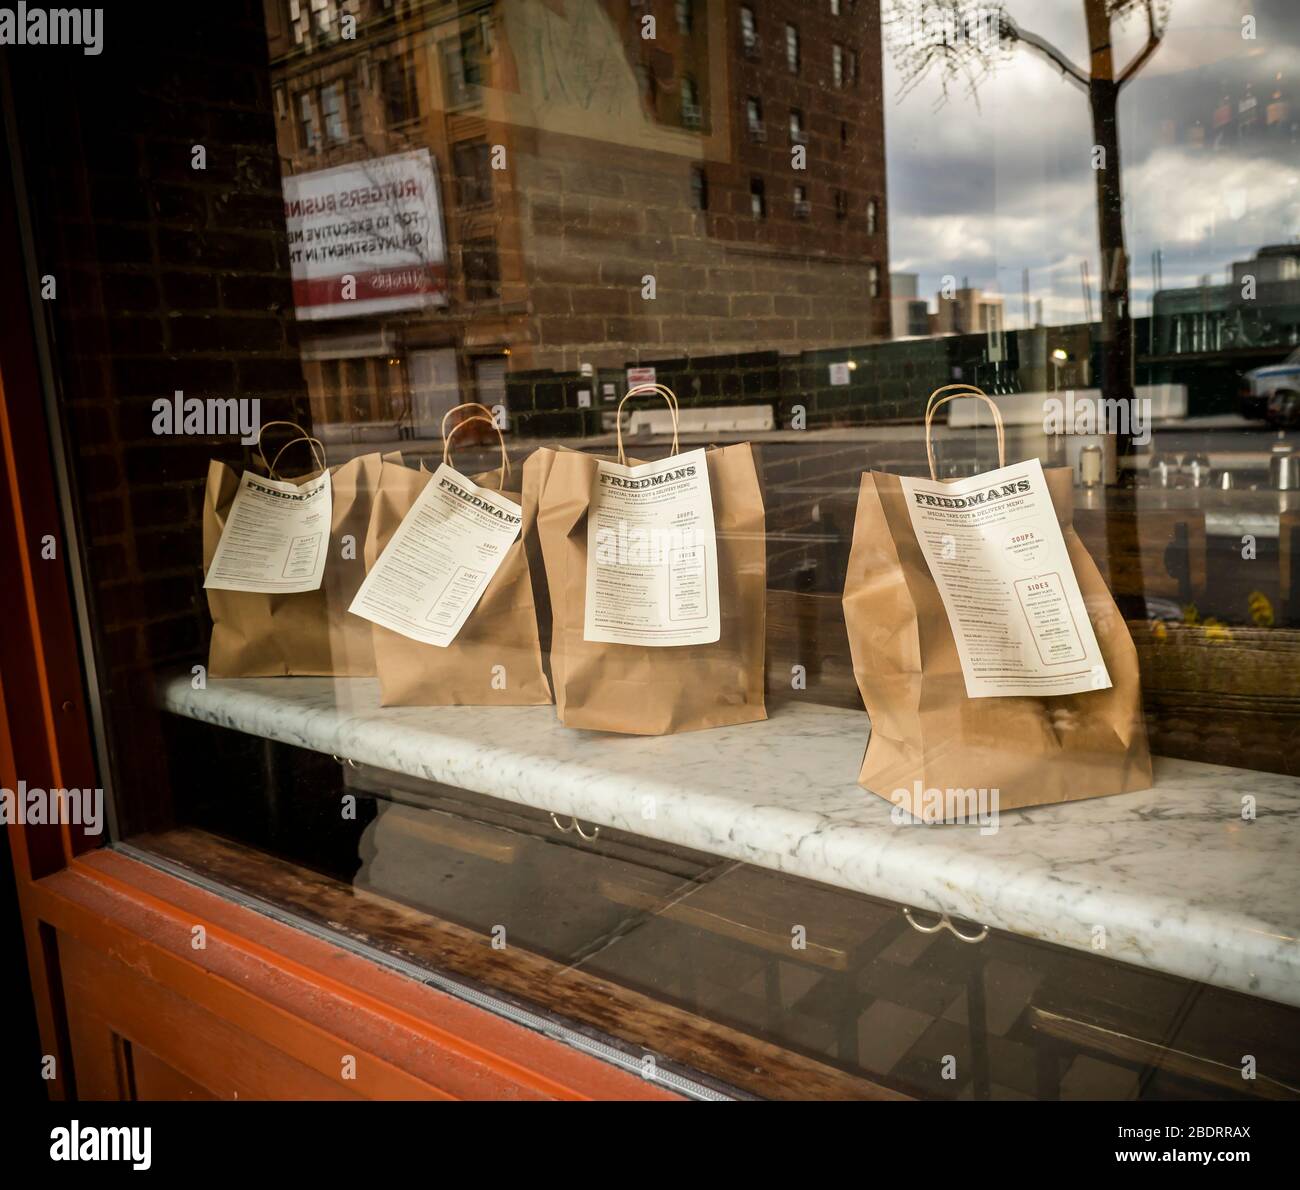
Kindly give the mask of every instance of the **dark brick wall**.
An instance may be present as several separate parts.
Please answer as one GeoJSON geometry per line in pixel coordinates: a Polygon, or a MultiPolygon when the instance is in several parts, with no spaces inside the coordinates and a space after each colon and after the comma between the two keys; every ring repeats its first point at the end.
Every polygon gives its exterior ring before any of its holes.
{"type": "Polygon", "coordinates": [[[105,705],[120,782],[138,787],[124,800],[137,827],[152,816],[144,800],[162,784],[150,764],[159,728],[150,695],[152,669],[205,658],[208,621],[202,587],[200,518],[207,461],[214,456],[242,465],[249,453],[236,438],[156,437],[151,402],[181,388],[187,396],[260,398],[262,420],[309,417],[293,322],[261,2],[246,0],[213,6],[148,3],[109,5],[105,15],[105,51],[95,58],[68,51],[9,51],[9,61],[36,237],[37,273],[56,277],[57,299],[46,303],[96,636],[105,705]],[[192,169],[191,150],[198,143],[206,148],[206,170],[192,169]]]}
{"type": "MultiPolygon", "coordinates": [[[[777,428],[790,428],[795,405],[803,406],[808,429],[866,425],[921,418],[927,397],[935,388],[961,378],[994,390],[1000,374],[985,361],[987,340],[983,334],[854,344],[787,355],[772,351],[680,358],[628,360],[626,366],[654,366],[658,381],[673,389],[684,407],[738,404],[772,404],[777,428]],[[858,363],[846,387],[830,383],[830,365],[848,360],[858,363]]],[[[511,372],[507,381],[507,400],[513,430],[524,437],[569,437],[600,432],[602,410],[611,411],[617,404],[601,399],[602,385],[613,384],[617,400],[626,390],[626,368],[597,368],[594,378],[542,369],[511,372]],[[585,389],[593,392],[593,408],[579,408],[577,395],[585,389]]],[[[1015,332],[1007,332],[1005,376],[1014,374],[1018,357],[1015,332]]]]}
{"type": "MultiPolygon", "coordinates": [[[[873,439],[868,427],[920,421],[928,394],[954,379],[966,379],[995,391],[999,379],[1013,376],[1018,358],[1015,332],[1006,335],[1007,362],[1001,375],[985,361],[988,339],[983,335],[867,343],[784,356],[776,351],[637,361],[655,367],[657,380],[673,389],[684,407],[765,404],[773,408],[777,430],[791,430],[795,406],[803,406],[807,438],[786,434],[778,441],[763,441],[757,454],[764,489],[767,518],[769,587],[831,593],[841,589],[860,474],[871,468],[924,472],[922,433],[873,439]],[[853,359],[857,364],[846,387],[830,384],[830,365],[853,359]],[[846,439],[821,437],[817,430],[860,430],[846,439]]],[[[601,368],[592,378],[540,369],[509,374],[507,398],[519,458],[525,456],[538,439],[577,439],[602,433],[602,413],[611,414],[627,388],[624,368],[601,368]],[[577,395],[584,389],[593,393],[593,407],[580,409],[577,395]],[[602,397],[604,386],[613,385],[614,401],[602,397]]],[[[489,448],[478,455],[482,466],[491,466],[489,448]]]]}
{"type": "MultiPolygon", "coordinates": [[[[638,149],[567,135],[547,133],[516,138],[513,180],[528,270],[527,293],[532,313],[531,342],[519,348],[519,357],[535,365],[567,370],[585,362],[611,367],[635,351],[642,357],[745,353],[774,349],[789,353],[806,347],[866,341],[888,335],[888,291],[869,296],[867,242],[817,213],[811,226],[787,216],[790,180],[783,181],[782,200],[772,197],[768,218],[726,216],[734,231],[771,232],[771,242],[744,241],[716,230],[710,181],[710,213],[692,209],[689,157],[638,149]],[[655,298],[643,296],[643,277],[655,278],[655,298]]],[[[809,178],[824,178],[830,167],[816,161],[809,178]]],[[[703,162],[711,177],[721,163],[703,162]]]]}

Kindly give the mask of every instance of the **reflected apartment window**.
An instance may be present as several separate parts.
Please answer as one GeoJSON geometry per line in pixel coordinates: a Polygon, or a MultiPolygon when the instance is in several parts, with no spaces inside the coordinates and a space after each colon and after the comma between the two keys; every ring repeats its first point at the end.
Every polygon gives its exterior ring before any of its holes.
{"type": "Polygon", "coordinates": [[[342,143],[347,135],[343,111],[343,90],[342,83],[336,81],[321,88],[319,93],[321,117],[325,141],[330,144],[342,143]]]}
{"type": "Polygon", "coordinates": [[[765,130],[763,120],[763,113],[761,101],[756,97],[748,97],[746,101],[746,117],[747,129],[751,139],[760,140],[765,139],[765,130]]]}
{"type": "Polygon", "coordinates": [[[416,118],[418,114],[418,100],[413,60],[410,54],[391,57],[382,61],[380,72],[386,122],[391,129],[416,118]]]}
{"type": "Polygon", "coordinates": [[[853,85],[856,81],[856,55],[853,50],[838,43],[832,43],[832,75],[834,85],[839,88],[853,85]]]}
{"type": "Polygon", "coordinates": [[[868,290],[870,297],[876,298],[880,297],[881,291],[879,266],[872,262],[868,267],[868,290]]]}
{"type": "Polygon", "coordinates": [[[811,216],[811,205],[808,198],[808,191],[805,185],[800,184],[793,187],[793,205],[795,218],[806,219],[811,216]]]}
{"type": "Polygon", "coordinates": [[[786,58],[788,70],[792,73],[798,73],[800,68],[800,45],[798,28],[791,24],[787,24],[785,28],[786,50],[786,58]]]}
{"type": "Polygon", "coordinates": [[[465,240],[462,249],[462,265],[464,274],[466,296],[469,301],[481,301],[494,299],[500,296],[500,279],[497,246],[495,240],[489,237],[465,240]]]}
{"type": "Polygon", "coordinates": [[[755,15],[753,9],[747,6],[742,6],[740,10],[741,38],[742,48],[748,56],[753,56],[758,49],[758,35],[755,15]]]}
{"type": "Polygon", "coordinates": [[[681,104],[681,121],[683,126],[689,128],[700,128],[702,124],[702,111],[699,99],[698,87],[694,78],[690,76],[683,76],[680,86],[681,104]]]}
{"type": "Polygon", "coordinates": [[[761,219],[766,216],[765,184],[761,178],[752,178],[750,185],[750,206],[752,216],[756,219],[761,219]]]}
{"type": "Polygon", "coordinates": [[[707,173],[702,165],[693,165],[691,169],[691,188],[693,204],[696,210],[707,211],[709,198],[707,173]]]}
{"type": "Polygon", "coordinates": [[[841,7],[840,0],[830,0],[830,9],[832,17],[841,15],[841,7]]]}
{"type": "Polygon", "coordinates": [[[678,30],[685,33],[691,32],[693,24],[693,5],[692,0],[676,0],[675,9],[678,30]]]}
{"type": "Polygon", "coordinates": [[[470,30],[443,42],[443,59],[447,93],[446,98],[449,107],[461,107],[479,103],[482,82],[481,45],[478,30],[470,30]]]}
{"type": "Polygon", "coordinates": [[[791,109],[789,120],[789,130],[791,143],[796,144],[806,143],[806,137],[803,114],[800,109],[791,109]]]}
{"type": "Polygon", "coordinates": [[[461,142],[452,147],[453,165],[456,180],[458,205],[468,207],[490,204],[493,200],[493,189],[491,165],[491,149],[487,142],[482,140],[461,142]]]}
{"type": "Polygon", "coordinates": [[[870,198],[867,203],[866,210],[866,229],[868,234],[876,234],[878,226],[878,204],[876,198],[870,198]]]}
{"type": "Polygon", "coordinates": [[[348,133],[349,137],[353,138],[361,136],[364,130],[361,88],[355,76],[349,75],[344,81],[344,85],[347,113],[348,133]]]}
{"type": "Polygon", "coordinates": [[[304,150],[314,152],[320,148],[320,129],[315,106],[311,92],[305,91],[298,94],[298,137],[300,147],[304,150]]]}

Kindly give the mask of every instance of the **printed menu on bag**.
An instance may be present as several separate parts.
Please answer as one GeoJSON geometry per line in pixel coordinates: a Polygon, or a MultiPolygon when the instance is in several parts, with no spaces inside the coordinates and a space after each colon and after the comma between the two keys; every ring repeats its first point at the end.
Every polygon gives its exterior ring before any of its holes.
{"type": "Polygon", "coordinates": [[[227,517],[226,523],[205,580],[204,588],[275,594],[319,590],[325,567],[332,516],[332,489],[329,471],[299,484],[264,478],[245,471],[227,517]]]}
{"type": "Polygon", "coordinates": [[[480,487],[445,463],[437,468],[368,573],[349,609],[352,613],[412,639],[440,647],[450,645],[478,603],[522,528],[521,506],[496,491],[480,487]]]}
{"type": "Polygon", "coordinates": [[[697,449],[658,462],[632,466],[599,460],[589,505],[584,641],[655,646],[710,644],[720,639],[720,621],[717,547],[705,449],[697,449]]]}
{"type": "Polygon", "coordinates": [[[1039,460],[1035,459],[953,483],[899,477],[913,527],[940,594],[956,641],[968,697],[1065,695],[1107,688],[1112,684],[1089,620],[1039,460]]]}

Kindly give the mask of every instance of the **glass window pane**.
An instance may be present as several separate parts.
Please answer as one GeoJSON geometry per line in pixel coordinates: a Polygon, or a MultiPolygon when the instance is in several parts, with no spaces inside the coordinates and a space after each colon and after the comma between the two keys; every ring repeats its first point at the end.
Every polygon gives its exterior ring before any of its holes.
{"type": "Polygon", "coordinates": [[[1018,33],[983,7],[854,2],[349,4],[291,0],[250,26],[207,4],[186,9],[185,38],[125,5],[114,38],[140,52],[86,56],[50,89],[48,58],[6,50],[40,347],[50,361],[50,430],[79,544],[61,559],[82,598],[114,848],[261,904],[370,957],[397,958],[601,1040],[634,1067],[646,1054],[696,1087],[820,1098],[892,1091],[937,1098],[1253,1098],[1295,1088],[1297,882],[1291,872],[1300,734],[1300,271],[1295,60],[1300,14],[1274,3],[1256,38],[1205,5],[1013,4],[1018,33]],[[1260,1080],[1238,1078],[1242,1054],[1258,1055],[1260,1080]]]}

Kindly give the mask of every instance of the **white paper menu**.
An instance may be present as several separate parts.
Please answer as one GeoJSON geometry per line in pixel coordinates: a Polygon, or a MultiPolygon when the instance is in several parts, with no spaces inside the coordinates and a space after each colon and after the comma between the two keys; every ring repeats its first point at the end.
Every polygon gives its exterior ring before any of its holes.
{"type": "Polygon", "coordinates": [[[1107,688],[1112,684],[1085,607],[1039,461],[1034,459],[953,483],[899,477],[913,526],[952,627],[969,697],[1066,695],[1107,688]]]}
{"type": "Polygon", "coordinates": [[[705,449],[696,449],[653,463],[630,466],[599,460],[590,500],[584,634],[585,641],[653,646],[672,646],[714,643],[721,637],[716,537],[705,449]]]}
{"type": "Polygon", "coordinates": [[[332,489],[329,471],[299,484],[265,478],[245,470],[204,582],[204,588],[273,594],[312,591],[320,588],[326,563],[332,516],[332,489]]]}
{"type": "Polygon", "coordinates": [[[349,609],[352,613],[412,639],[440,647],[450,645],[474,609],[522,529],[521,506],[499,492],[478,486],[444,462],[436,469],[368,573],[349,609]]]}

